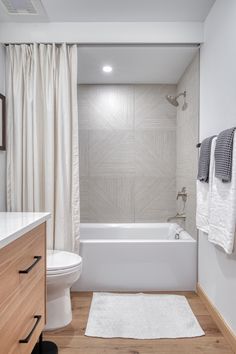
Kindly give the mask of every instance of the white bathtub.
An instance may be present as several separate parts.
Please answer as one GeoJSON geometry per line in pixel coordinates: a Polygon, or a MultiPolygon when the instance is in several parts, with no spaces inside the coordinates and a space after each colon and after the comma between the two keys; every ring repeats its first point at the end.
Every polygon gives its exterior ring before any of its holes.
{"type": "Polygon", "coordinates": [[[197,263],[197,245],[195,240],[185,231],[181,231],[179,235],[179,239],[174,239],[179,227],[177,224],[161,223],[143,224],[145,223],[125,224],[81,224],[81,241],[80,250],[83,261],[83,267],[82,274],[79,280],[72,289],[76,291],[156,291],[195,290],[196,285],[197,263]]]}

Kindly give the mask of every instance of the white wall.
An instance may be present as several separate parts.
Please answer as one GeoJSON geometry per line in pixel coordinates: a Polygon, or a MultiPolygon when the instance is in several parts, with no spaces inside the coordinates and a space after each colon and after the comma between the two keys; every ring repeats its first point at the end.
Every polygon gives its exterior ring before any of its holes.
{"type": "MultiPolygon", "coordinates": [[[[200,139],[219,132],[225,129],[236,125],[236,0],[217,0],[206,20],[205,27],[205,42],[201,49],[200,70],[200,139]]],[[[228,324],[236,334],[236,308],[235,304],[236,294],[236,251],[232,256],[228,256],[220,249],[211,244],[207,240],[206,235],[200,232],[199,239],[199,282],[206,293],[228,324]]]]}
{"type": "Polygon", "coordinates": [[[123,23],[115,22],[85,22],[75,23],[71,22],[69,23],[0,23],[0,43],[35,42],[56,42],[89,43],[203,43],[203,23],[197,22],[121,22],[123,23]]]}
{"type": "MultiPolygon", "coordinates": [[[[5,166],[6,160],[6,154],[4,151],[0,151],[0,211],[5,211],[6,205],[6,200],[5,196],[6,192],[6,177],[5,179],[6,170],[5,166]]],[[[2,45],[0,45],[0,93],[5,94],[5,47],[2,45]]]]}

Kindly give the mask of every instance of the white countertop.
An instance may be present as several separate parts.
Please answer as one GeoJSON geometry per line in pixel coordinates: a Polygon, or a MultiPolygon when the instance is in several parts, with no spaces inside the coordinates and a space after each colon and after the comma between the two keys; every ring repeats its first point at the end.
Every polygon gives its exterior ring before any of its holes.
{"type": "Polygon", "coordinates": [[[22,212],[0,212],[0,249],[4,247],[24,234],[46,221],[50,218],[50,213],[44,213],[22,212]]]}

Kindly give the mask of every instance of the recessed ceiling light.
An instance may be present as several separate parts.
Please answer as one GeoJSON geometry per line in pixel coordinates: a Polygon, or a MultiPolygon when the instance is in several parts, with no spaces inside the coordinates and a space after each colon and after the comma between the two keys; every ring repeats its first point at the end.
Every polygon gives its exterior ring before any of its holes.
{"type": "Polygon", "coordinates": [[[103,66],[102,70],[103,68],[103,72],[107,73],[111,73],[113,70],[113,69],[110,65],[107,65],[103,66]]]}

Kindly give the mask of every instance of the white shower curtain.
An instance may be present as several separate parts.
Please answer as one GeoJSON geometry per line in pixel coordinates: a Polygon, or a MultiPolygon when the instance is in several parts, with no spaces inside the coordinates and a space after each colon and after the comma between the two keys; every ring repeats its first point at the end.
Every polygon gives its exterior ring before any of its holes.
{"type": "Polygon", "coordinates": [[[7,90],[6,94],[7,100],[7,197],[8,211],[47,211],[53,213],[48,225],[47,235],[49,249],[56,249],[72,251],[78,249],[80,215],[79,210],[79,168],[78,145],[77,72],[77,45],[31,44],[33,45],[8,45],[7,50],[7,90]]]}

